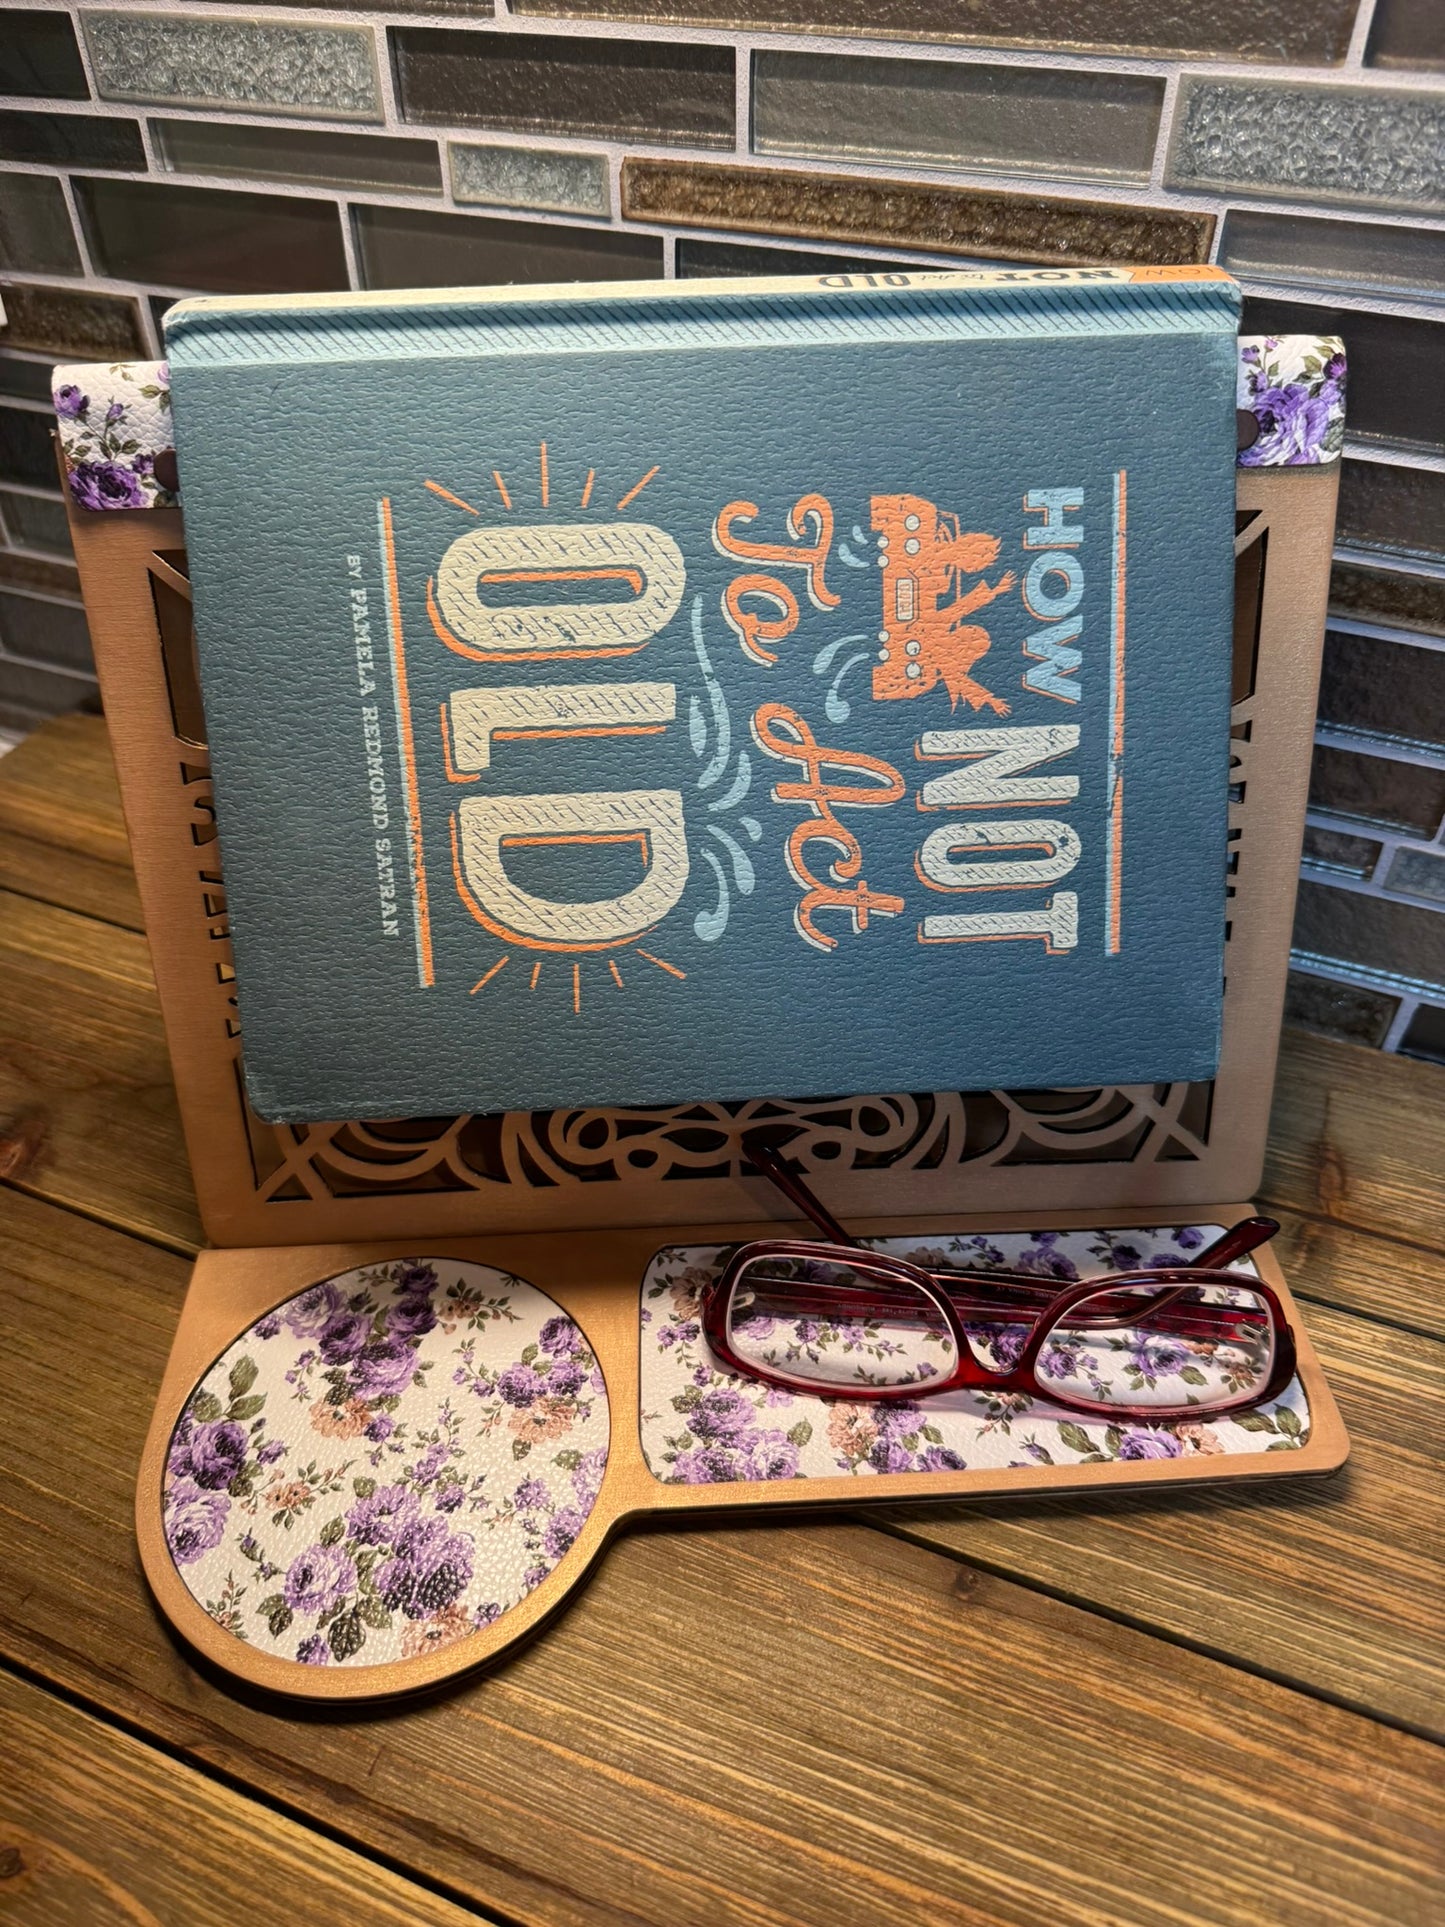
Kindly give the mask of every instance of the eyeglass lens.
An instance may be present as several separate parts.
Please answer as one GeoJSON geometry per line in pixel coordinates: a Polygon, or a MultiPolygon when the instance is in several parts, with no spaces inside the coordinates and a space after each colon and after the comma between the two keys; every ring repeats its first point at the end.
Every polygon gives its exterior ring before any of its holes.
{"type": "Polygon", "coordinates": [[[735,1356],[746,1365],[782,1376],[802,1386],[906,1386],[949,1375],[957,1357],[948,1319],[934,1296],[886,1272],[873,1273],[863,1261],[855,1264],[837,1260],[779,1254],[751,1259],[734,1283],[727,1310],[728,1339],[735,1356]]]}

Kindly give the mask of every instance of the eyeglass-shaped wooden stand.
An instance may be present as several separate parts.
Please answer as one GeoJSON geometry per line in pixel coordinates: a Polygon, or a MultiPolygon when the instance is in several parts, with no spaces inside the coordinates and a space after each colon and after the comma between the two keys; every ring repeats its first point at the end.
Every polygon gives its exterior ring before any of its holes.
{"type": "Polygon", "coordinates": [[[778,1232],[774,1192],[745,1166],[740,1132],[768,1120],[831,1209],[857,1232],[895,1236],[957,1231],[1238,1221],[1256,1184],[1262,1167],[1304,814],[1339,468],[1332,466],[1238,470],[1229,934],[1222,1061],[1213,1083],[1075,1091],[894,1094],[821,1102],[696,1105],[664,1110],[267,1126],[250,1114],[242,1094],[233,971],[195,657],[181,510],[71,511],[71,524],[201,1214],[213,1246],[197,1260],[141,1464],[136,1519],[145,1572],[166,1618],[199,1653],[248,1684],[309,1699],[351,1702],[413,1692],[484,1664],[535,1630],[579,1585],[613,1531],[642,1515],[1212,1482],[1331,1471],[1345,1459],[1347,1438],[1283,1279],[1267,1251],[1258,1262],[1300,1335],[1299,1372],[1312,1414],[1307,1443],[1290,1453],[698,1486],[661,1483],[646,1467],[639,1434],[639,1282],[656,1247],[778,1232]],[[187,1590],[166,1548],[161,1488],[170,1435],[198,1380],[234,1339],[275,1304],[336,1273],[400,1256],[460,1256],[513,1272],[548,1294],[581,1325],[607,1378],[611,1447],[601,1493],[577,1540],[548,1577],[496,1623],[436,1653],[376,1666],[309,1668],[260,1651],[217,1626],[187,1590]]]}

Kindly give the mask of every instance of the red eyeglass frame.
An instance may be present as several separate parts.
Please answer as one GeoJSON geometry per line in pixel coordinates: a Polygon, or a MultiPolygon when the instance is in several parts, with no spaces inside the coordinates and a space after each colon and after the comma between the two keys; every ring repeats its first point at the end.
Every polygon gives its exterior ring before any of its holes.
{"type": "MultiPolygon", "coordinates": [[[[904,1259],[873,1251],[851,1237],[768,1143],[749,1132],[742,1141],[750,1160],[819,1226],[825,1240],[758,1239],[739,1246],[700,1295],[700,1317],[705,1340],[720,1362],[736,1373],[797,1393],[856,1402],[911,1401],[963,1389],[1025,1394],[1086,1416],[1164,1422],[1194,1417],[1212,1420],[1277,1399],[1296,1374],[1296,1342],[1278,1296],[1262,1278],[1226,1269],[1232,1261],[1268,1241],[1280,1228],[1275,1220],[1255,1216],[1235,1225],[1190,1264],[1103,1274],[1053,1291],[1034,1274],[987,1269],[931,1272],[904,1259]],[[1037,1373],[1037,1361],[1049,1336],[1075,1305],[1102,1292],[1161,1285],[1179,1285],[1178,1297],[1200,1285],[1247,1289],[1265,1302],[1275,1351],[1265,1387],[1220,1404],[1140,1405],[1111,1400],[1107,1405],[1073,1399],[1037,1373]],[[813,1286],[835,1311],[847,1299],[853,1312],[888,1312],[888,1279],[911,1294],[921,1290],[938,1308],[949,1327],[957,1362],[952,1373],[902,1385],[827,1384],[764,1368],[740,1357],[727,1335],[728,1315],[734,1288],[748,1265],[767,1257],[810,1259],[867,1271],[884,1289],[813,1286]],[[1030,1322],[1034,1327],[1013,1369],[992,1372],[973,1357],[959,1303],[992,1324],[1030,1322]],[[996,1288],[982,1295],[971,1289],[980,1284],[996,1288]]],[[[1167,1294],[1147,1315],[1162,1330],[1186,1329],[1211,1308],[1194,1304],[1174,1309],[1176,1294],[1167,1294]]],[[[1115,1314],[1103,1314],[1098,1322],[1118,1322],[1115,1314]]],[[[1238,1320],[1239,1308],[1218,1307],[1238,1320]]]]}

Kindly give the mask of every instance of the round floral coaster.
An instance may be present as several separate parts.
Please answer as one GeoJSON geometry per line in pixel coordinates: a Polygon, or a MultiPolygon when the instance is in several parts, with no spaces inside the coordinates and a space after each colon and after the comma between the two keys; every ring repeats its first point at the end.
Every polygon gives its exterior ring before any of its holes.
{"type": "Polygon", "coordinates": [[[434,1652],[495,1621],[534,1590],[569,1550],[595,1503],[608,1453],[609,1413],[604,1380],[584,1335],[551,1299],[524,1281],[486,1266],[454,1260],[413,1259],[354,1270],[313,1286],[267,1313],[229,1346],[193,1391],[169,1441],[163,1518],[170,1555],[188,1591],[220,1627],[266,1653],[307,1665],[374,1666],[434,1652]]]}

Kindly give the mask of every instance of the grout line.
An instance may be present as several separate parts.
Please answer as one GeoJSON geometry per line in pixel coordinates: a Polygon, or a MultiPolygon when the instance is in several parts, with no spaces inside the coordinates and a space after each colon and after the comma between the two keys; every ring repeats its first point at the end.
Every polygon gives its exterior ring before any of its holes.
{"type": "MultiPolygon", "coordinates": [[[[483,1909],[471,1896],[395,1855],[357,1839],[335,1824],[314,1816],[293,1801],[278,1795],[147,1727],[137,1718],[108,1706],[96,1696],[47,1676],[36,1665],[9,1654],[0,1657],[0,1671],[104,1727],[123,1735],[202,1778],[241,1797],[251,1805],[285,1819],[345,1850],[360,1862],[385,1869],[419,1891],[428,1893],[491,1927],[524,1927],[520,1917],[483,1909]]],[[[357,1716],[385,1717],[389,1706],[374,1702],[357,1708],[357,1716]]],[[[232,1740],[232,1751],[239,1753],[246,1744],[232,1740]]]]}
{"type": "Polygon", "coordinates": [[[1401,1000],[1396,1013],[1379,1048],[1393,1054],[1400,1054],[1400,1047],[1414,1019],[1422,1005],[1422,1000],[1417,997],[1404,996],[1401,1000]]]}
{"type": "Polygon", "coordinates": [[[1364,59],[1377,10],[1378,0],[1360,0],[1359,12],[1356,17],[1348,48],[1339,71],[1353,76],[1367,74],[1373,71],[1364,67],[1364,59]]]}

